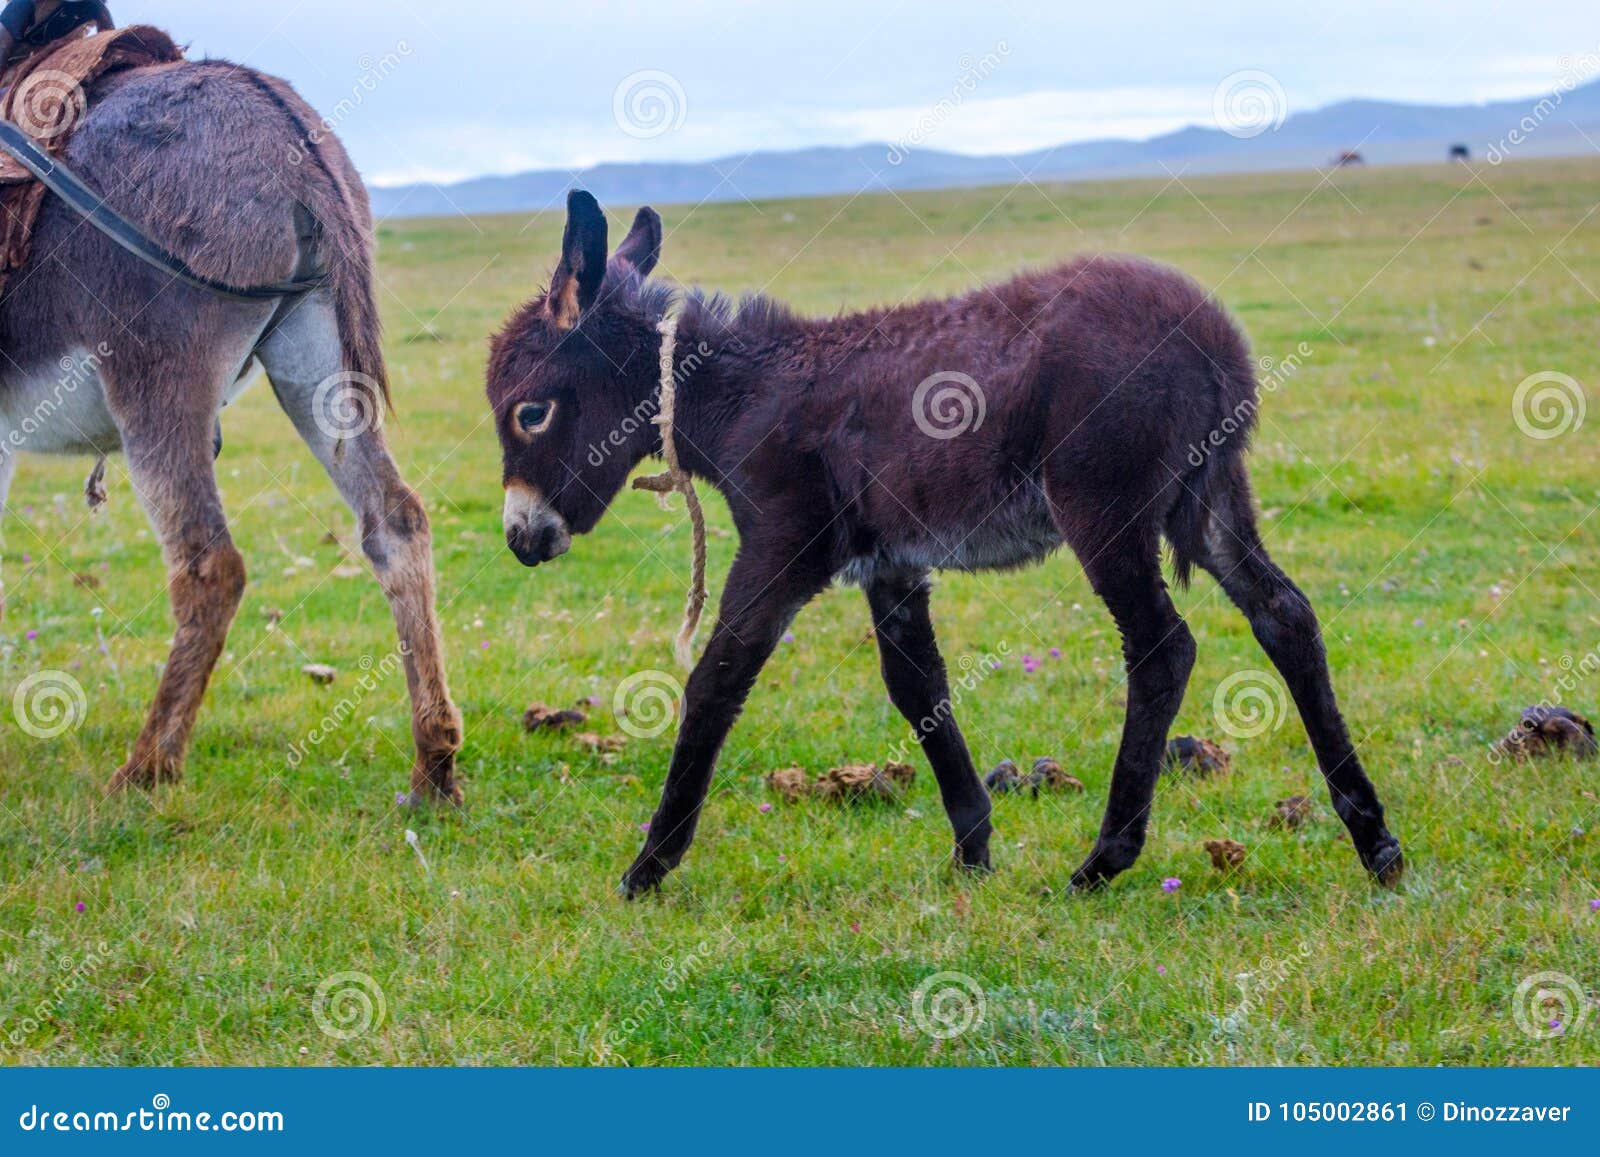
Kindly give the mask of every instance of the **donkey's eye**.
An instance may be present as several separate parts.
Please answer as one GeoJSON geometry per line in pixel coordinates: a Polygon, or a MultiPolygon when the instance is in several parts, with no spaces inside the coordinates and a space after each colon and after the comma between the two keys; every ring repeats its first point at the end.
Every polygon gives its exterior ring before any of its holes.
{"type": "Polygon", "coordinates": [[[515,411],[515,420],[520,430],[527,435],[539,432],[548,426],[554,408],[552,403],[544,402],[534,402],[520,404],[515,411]]]}

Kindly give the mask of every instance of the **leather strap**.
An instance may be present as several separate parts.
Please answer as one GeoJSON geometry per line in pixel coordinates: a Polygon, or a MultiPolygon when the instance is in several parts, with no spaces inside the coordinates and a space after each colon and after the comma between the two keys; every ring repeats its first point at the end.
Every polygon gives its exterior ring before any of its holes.
{"type": "Polygon", "coordinates": [[[310,292],[327,284],[326,272],[266,285],[245,287],[231,285],[196,273],[184,260],[153,241],[106,203],[105,199],[57,159],[51,156],[14,123],[0,118],[0,148],[13,157],[51,191],[89,223],[135,257],[185,283],[221,296],[242,301],[268,300],[310,292]]]}

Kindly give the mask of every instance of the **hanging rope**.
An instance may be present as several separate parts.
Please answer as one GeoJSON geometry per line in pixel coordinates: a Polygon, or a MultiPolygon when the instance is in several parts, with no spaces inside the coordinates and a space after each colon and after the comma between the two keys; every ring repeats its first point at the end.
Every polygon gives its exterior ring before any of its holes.
{"type": "Polygon", "coordinates": [[[684,619],[675,641],[674,652],[678,663],[686,670],[692,670],[694,663],[693,645],[707,598],[706,573],[706,533],[704,515],[692,478],[680,465],[675,444],[675,403],[676,399],[675,356],[677,313],[671,311],[657,326],[661,336],[659,413],[652,421],[660,428],[666,470],[659,474],[634,478],[632,488],[656,493],[661,509],[670,509],[670,495],[676,491],[684,496],[692,528],[693,554],[691,584],[687,596],[684,619]]]}

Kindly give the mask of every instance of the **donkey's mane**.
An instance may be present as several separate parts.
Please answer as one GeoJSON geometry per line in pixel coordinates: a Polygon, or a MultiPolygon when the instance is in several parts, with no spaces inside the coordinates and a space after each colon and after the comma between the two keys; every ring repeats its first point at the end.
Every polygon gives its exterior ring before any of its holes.
{"type": "Polygon", "coordinates": [[[795,331],[803,326],[804,320],[788,305],[764,294],[748,293],[736,299],[719,291],[696,288],[687,291],[684,306],[685,315],[701,328],[719,337],[730,337],[741,334],[749,336],[772,336],[795,331]]]}

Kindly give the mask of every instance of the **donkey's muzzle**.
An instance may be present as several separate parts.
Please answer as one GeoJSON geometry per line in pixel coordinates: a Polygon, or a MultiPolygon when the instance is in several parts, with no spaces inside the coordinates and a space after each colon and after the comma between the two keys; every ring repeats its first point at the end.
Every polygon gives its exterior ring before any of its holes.
{"type": "Polygon", "coordinates": [[[571,547],[571,533],[562,517],[547,505],[539,494],[526,486],[513,484],[507,487],[503,523],[508,547],[525,566],[533,567],[563,554],[571,547]]]}
{"type": "Polygon", "coordinates": [[[522,564],[530,568],[565,553],[571,546],[571,537],[566,527],[557,520],[537,527],[516,529],[507,533],[508,546],[522,564]]]}

